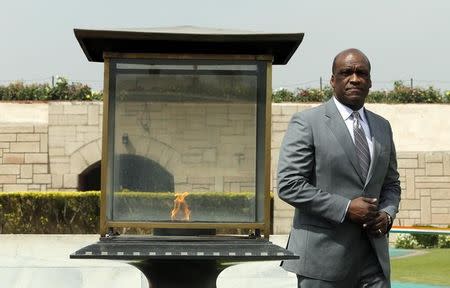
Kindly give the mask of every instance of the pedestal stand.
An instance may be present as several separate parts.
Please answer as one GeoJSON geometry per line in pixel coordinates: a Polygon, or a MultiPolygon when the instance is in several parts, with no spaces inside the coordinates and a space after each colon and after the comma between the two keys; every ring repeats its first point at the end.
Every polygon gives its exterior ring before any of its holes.
{"type": "Polygon", "coordinates": [[[289,251],[273,244],[265,239],[259,238],[255,239],[217,236],[195,237],[169,237],[163,236],[147,237],[137,236],[133,237],[119,236],[102,238],[97,243],[84,247],[69,256],[74,259],[99,259],[122,260],[139,269],[146,277],[151,288],[215,288],[217,277],[223,269],[238,262],[279,260],[290,259],[297,259],[298,257],[289,251]]]}

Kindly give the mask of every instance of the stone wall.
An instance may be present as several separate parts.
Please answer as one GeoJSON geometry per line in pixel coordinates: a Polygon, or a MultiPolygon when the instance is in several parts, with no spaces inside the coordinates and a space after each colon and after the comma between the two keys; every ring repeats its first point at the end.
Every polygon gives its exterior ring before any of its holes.
{"type": "Polygon", "coordinates": [[[51,187],[51,178],[48,166],[48,130],[47,125],[43,124],[19,123],[0,123],[0,191],[45,191],[51,187]]]}
{"type": "MultiPolygon", "coordinates": [[[[75,190],[78,186],[78,175],[94,163],[101,160],[102,103],[96,102],[50,102],[46,104],[22,104],[0,103],[0,112],[4,117],[0,119],[0,191],[53,190],[75,190]]],[[[450,121],[443,121],[450,113],[450,105],[415,105],[411,104],[401,105],[367,104],[369,109],[385,117],[391,122],[398,154],[398,160],[402,189],[402,201],[396,224],[404,225],[423,224],[446,225],[450,224],[450,135],[450,121]]],[[[274,233],[283,234],[289,231],[293,212],[293,208],[281,201],[276,195],[276,170],[280,145],[289,121],[293,113],[318,105],[316,104],[272,104],[272,189],[275,195],[274,206],[274,233]]],[[[211,169],[204,178],[176,179],[180,189],[196,189],[200,191],[213,189],[226,191],[251,190],[251,179],[244,175],[235,176],[231,175],[218,179],[214,175],[223,174],[211,169]]],[[[246,150],[235,145],[240,142],[239,137],[247,133],[245,123],[248,119],[248,115],[238,112],[222,117],[227,124],[221,127],[219,122],[209,123],[222,133],[222,138],[227,144],[219,149],[235,149],[237,156],[232,159],[225,159],[231,166],[243,160],[240,153],[246,150]]],[[[212,163],[220,160],[220,156],[210,146],[210,139],[194,142],[202,139],[201,135],[192,142],[191,148],[180,148],[178,155],[159,152],[151,157],[162,163],[170,156],[192,162],[201,159],[212,163]]],[[[169,127],[157,127],[158,123],[163,124],[156,119],[150,119],[154,129],[173,131],[178,131],[176,125],[197,127],[200,131],[207,126],[198,127],[201,123],[195,120],[191,123],[181,120],[169,127]]],[[[169,141],[171,146],[176,146],[180,138],[169,139],[169,133],[160,133],[157,139],[148,138],[140,143],[162,144],[169,141]]],[[[197,107],[185,108],[186,113],[191,112],[204,119],[209,111],[197,107]]],[[[137,136],[145,133],[129,132],[130,140],[140,147],[137,136]]],[[[243,167],[247,167],[252,159],[244,159],[243,167]]],[[[169,111],[165,118],[177,118],[169,111]]],[[[247,149],[255,149],[251,144],[247,149]]],[[[139,119],[132,119],[134,124],[139,119]]]]}
{"type": "Polygon", "coordinates": [[[101,159],[102,115],[102,103],[98,102],[49,102],[48,117],[48,148],[49,168],[51,176],[50,188],[61,190],[76,190],[78,186],[78,175],[87,168],[101,159]]]}

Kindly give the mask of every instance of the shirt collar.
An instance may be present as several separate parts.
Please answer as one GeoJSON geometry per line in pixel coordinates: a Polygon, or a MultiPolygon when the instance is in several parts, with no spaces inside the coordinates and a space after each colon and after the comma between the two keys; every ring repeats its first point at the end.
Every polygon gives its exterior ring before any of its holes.
{"type": "MultiPolygon", "coordinates": [[[[335,96],[333,96],[334,103],[335,103],[338,110],[345,122],[349,117],[350,117],[354,111],[337,100],[335,96]]],[[[364,107],[363,107],[358,110],[362,121],[363,122],[367,123],[367,122],[364,111],[364,107]]]]}

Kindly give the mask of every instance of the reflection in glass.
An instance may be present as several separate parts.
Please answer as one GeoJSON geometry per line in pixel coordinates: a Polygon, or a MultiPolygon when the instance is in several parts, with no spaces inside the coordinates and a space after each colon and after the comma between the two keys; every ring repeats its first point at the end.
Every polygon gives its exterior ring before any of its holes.
{"type": "Polygon", "coordinates": [[[256,195],[256,137],[258,66],[253,63],[242,65],[234,63],[190,63],[173,65],[149,61],[143,65],[129,60],[122,63],[112,62],[115,79],[113,86],[114,106],[113,156],[110,160],[113,178],[112,188],[112,221],[149,221],[256,222],[256,208],[262,205],[255,203],[256,195]]]}

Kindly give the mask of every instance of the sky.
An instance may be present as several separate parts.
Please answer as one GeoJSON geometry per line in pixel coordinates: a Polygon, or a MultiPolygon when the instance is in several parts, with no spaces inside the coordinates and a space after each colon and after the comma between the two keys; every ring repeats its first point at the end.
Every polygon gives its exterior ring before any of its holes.
{"type": "Polygon", "coordinates": [[[450,90],[450,0],[343,0],[339,1],[333,0],[228,0],[224,1],[206,0],[166,0],[162,1],[142,0],[67,0],[63,1],[49,0],[0,0],[0,85],[19,80],[29,83],[50,83],[52,76],[63,76],[74,82],[86,83],[96,90],[102,90],[103,80],[103,63],[88,62],[73,33],[74,28],[94,29],[109,28],[142,28],[165,27],[188,25],[201,27],[261,31],[272,33],[306,33],[303,42],[287,65],[273,66],[273,89],[285,88],[293,90],[297,88],[318,87],[321,76],[325,85],[329,82],[332,60],[337,53],[347,48],[358,48],[368,55],[372,65],[373,89],[391,89],[394,81],[401,80],[409,85],[412,77],[414,86],[427,87],[431,85],[442,90],[450,90]]]}

